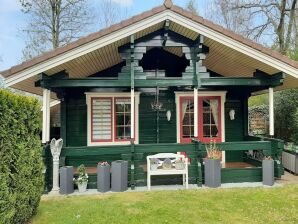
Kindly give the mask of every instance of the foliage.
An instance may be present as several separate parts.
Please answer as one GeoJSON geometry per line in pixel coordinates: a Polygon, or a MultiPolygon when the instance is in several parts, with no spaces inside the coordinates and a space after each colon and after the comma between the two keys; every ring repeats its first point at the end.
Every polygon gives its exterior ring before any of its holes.
{"type": "Polygon", "coordinates": [[[74,180],[75,184],[78,184],[76,185],[86,183],[88,182],[88,174],[86,173],[86,169],[84,165],[83,164],[79,166],[78,169],[79,174],[77,178],[74,180]]]}
{"type": "Polygon", "coordinates": [[[92,12],[88,4],[90,2],[86,0],[18,0],[21,4],[23,13],[28,16],[28,22],[22,30],[25,35],[26,41],[26,46],[23,52],[23,59],[26,60],[30,59],[45,52],[67,44],[84,35],[92,21],[92,12]]]}
{"type": "Polygon", "coordinates": [[[249,98],[249,102],[248,103],[249,107],[259,106],[263,105],[267,105],[269,104],[269,100],[267,92],[266,94],[256,95],[257,96],[252,96],[249,98]]]}
{"type": "Polygon", "coordinates": [[[6,90],[0,90],[0,179],[0,223],[12,224],[25,223],[35,213],[40,201],[43,188],[43,177],[42,173],[43,165],[41,155],[41,148],[39,135],[40,131],[40,104],[35,98],[16,95],[6,90]]]}
{"type": "Polygon", "coordinates": [[[289,142],[293,142],[298,145],[298,130],[297,119],[298,97],[298,90],[296,89],[289,89],[291,90],[286,90],[278,92],[275,93],[275,100],[274,104],[275,116],[275,133],[276,137],[284,140],[289,142]]]}
{"type": "Polygon", "coordinates": [[[205,158],[209,159],[213,159],[215,160],[217,159],[221,159],[221,156],[222,154],[220,150],[216,144],[216,141],[211,140],[209,144],[206,144],[207,157],[205,158]]]}
{"type": "Polygon", "coordinates": [[[278,223],[298,223],[297,209],[298,205],[297,195],[298,189],[298,185],[290,185],[286,186],[269,188],[245,188],[223,189],[211,190],[213,189],[170,191],[130,192],[89,196],[80,196],[53,198],[43,198],[37,214],[32,220],[32,224],[49,223],[62,224],[71,223],[90,224],[88,223],[131,224],[142,223],[146,224],[151,223],[201,223],[208,224],[221,223],[225,224],[232,223],[248,223],[252,224],[263,223],[269,224],[278,223]]]}
{"type": "Polygon", "coordinates": [[[109,166],[109,163],[106,161],[102,162],[99,162],[98,165],[103,166],[109,166]]]}

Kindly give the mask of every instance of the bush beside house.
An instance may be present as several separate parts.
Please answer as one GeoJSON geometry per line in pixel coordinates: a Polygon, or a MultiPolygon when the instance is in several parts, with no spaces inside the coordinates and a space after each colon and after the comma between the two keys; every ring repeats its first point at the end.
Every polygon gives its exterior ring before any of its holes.
{"type": "Polygon", "coordinates": [[[43,167],[41,155],[41,149],[39,133],[40,133],[40,105],[38,101],[32,97],[28,97],[17,95],[5,90],[0,90],[0,178],[0,223],[25,223],[35,213],[39,203],[43,188],[43,178],[42,171],[43,167]]]}

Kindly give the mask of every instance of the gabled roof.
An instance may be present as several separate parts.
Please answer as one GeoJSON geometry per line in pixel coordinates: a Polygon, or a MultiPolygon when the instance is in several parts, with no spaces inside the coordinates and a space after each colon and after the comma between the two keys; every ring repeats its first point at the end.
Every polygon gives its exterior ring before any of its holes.
{"type": "MultiPolygon", "coordinates": [[[[219,58],[223,59],[223,63],[230,63],[231,60],[235,60],[246,55],[248,59],[242,58],[243,63],[247,69],[242,71],[239,67],[234,69],[240,72],[239,75],[246,75],[251,72],[251,68],[264,70],[270,74],[281,71],[285,72],[293,77],[298,78],[298,62],[294,61],[283,55],[271,49],[267,48],[231,31],[191,13],[173,4],[168,0],[161,6],[157,7],[95,33],[89,35],[62,47],[56,49],[18,65],[12,67],[6,71],[0,72],[5,78],[8,86],[14,86],[18,89],[18,83],[28,79],[34,80],[32,78],[43,71],[50,75],[60,70],[67,68],[67,63],[74,63],[79,57],[89,54],[110,44],[117,41],[116,47],[128,42],[128,36],[136,32],[137,38],[143,36],[158,29],[162,26],[162,22],[167,19],[174,22],[173,30],[194,39],[200,34],[206,36],[208,44],[214,46],[215,52],[217,48],[222,47],[213,55],[207,56],[206,63],[210,62],[215,69],[220,67],[219,58]],[[224,51],[228,53],[217,58],[215,56],[224,51]],[[230,54],[235,55],[230,58],[230,54]],[[254,66],[249,65],[254,64],[254,66]]],[[[292,77],[288,82],[290,87],[297,87],[298,83],[296,79],[294,86],[292,77]]],[[[119,63],[119,58],[113,56],[114,61],[119,63]]],[[[231,70],[222,71],[227,74],[231,73],[231,70]]],[[[79,62],[82,64],[89,58],[79,62]]],[[[224,70],[226,65],[220,69],[224,70]]],[[[111,49],[105,49],[106,52],[111,49]]]]}

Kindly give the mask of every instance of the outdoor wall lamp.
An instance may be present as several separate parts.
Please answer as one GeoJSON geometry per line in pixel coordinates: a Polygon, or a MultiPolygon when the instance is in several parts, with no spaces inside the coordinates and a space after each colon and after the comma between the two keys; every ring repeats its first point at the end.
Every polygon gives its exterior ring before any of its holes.
{"type": "Polygon", "coordinates": [[[234,120],[235,118],[235,110],[233,109],[232,108],[229,112],[230,120],[234,120]]]}
{"type": "Polygon", "coordinates": [[[169,110],[167,110],[166,115],[168,121],[172,120],[171,119],[171,111],[169,110]]]}

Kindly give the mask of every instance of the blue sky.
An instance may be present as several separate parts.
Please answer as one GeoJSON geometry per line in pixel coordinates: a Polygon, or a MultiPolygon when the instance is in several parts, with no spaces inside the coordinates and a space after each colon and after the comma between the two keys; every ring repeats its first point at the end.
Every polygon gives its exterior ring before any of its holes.
{"type": "MultiPolygon", "coordinates": [[[[24,49],[25,44],[22,37],[21,29],[25,26],[26,22],[26,18],[21,11],[20,8],[19,0],[0,0],[0,26],[1,30],[0,37],[0,57],[3,59],[0,62],[0,71],[4,70],[8,68],[21,62],[22,52],[23,47],[24,49]]],[[[150,9],[156,6],[163,4],[164,0],[111,0],[118,4],[122,7],[127,7],[130,16],[137,14],[150,9]]],[[[188,0],[173,0],[174,4],[184,7],[188,0]]],[[[198,0],[199,4],[199,10],[205,7],[208,0],[198,0]]],[[[91,0],[94,1],[102,1],[100,0],[91,0]]]]}

